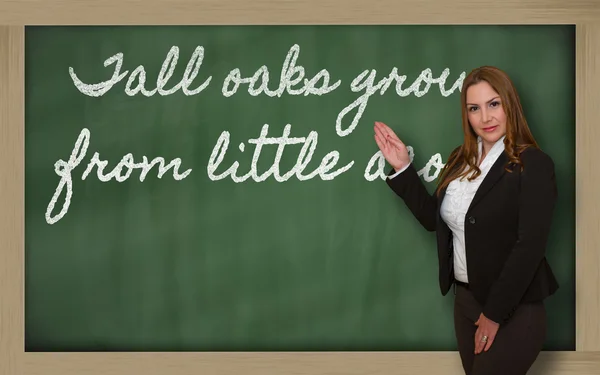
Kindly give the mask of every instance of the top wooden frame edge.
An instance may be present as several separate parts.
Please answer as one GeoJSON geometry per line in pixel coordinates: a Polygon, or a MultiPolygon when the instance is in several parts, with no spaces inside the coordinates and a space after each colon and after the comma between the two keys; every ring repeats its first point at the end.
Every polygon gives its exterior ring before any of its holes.
{"type": "Polygon", "coordinates": [[[0,25],[26,26],[31,25],[293,25],[318,25],[421,24],[565,24],[600,23],[600,0],[507,0],[499,2],[491,2],[483,0],[372,0],[367,2],[359,0],[265,0],[249,2],[245,0],[146,0],[142,2],[130,0],[100,0],[91,2],[76,0],[0,0],[0,25]]]}

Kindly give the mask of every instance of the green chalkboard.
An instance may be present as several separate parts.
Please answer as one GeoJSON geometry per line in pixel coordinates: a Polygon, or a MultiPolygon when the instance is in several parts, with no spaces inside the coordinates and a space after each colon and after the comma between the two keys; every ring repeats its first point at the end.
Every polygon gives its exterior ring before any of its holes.
{"type": "Polygon", "coordinates": [[[574,350],[575,158],[574,26],[377,26],[26,27],[25,56],[25,269],[26,351],[343,350],[456,350],[452,313],[453,293],[443,297],[438,288],[435,235],[423,229],[381,178],[390,168],[379,160],[373,136],[373,121],[387,122],[414,152],[414,161],[428,189],[433,192],[437,169],[462,140],[459,91],[463,77],[475,67],[494,64],[507,72],[517,85],[532,130],[541,147],[555,160],[560,195],[547,255],[562,288],[547,301],[549,330],[545,350],[574,350]]]}

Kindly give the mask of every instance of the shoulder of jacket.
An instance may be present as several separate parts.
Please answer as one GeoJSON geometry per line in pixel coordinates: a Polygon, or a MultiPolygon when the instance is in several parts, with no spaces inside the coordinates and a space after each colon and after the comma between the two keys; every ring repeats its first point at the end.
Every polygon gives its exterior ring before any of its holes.
{"type": "Polygon", "coordinates": [[[522,152],[521,152],[520,156],[524,166],[526,169],[528,166],[537,167],[554,167],[554,163],[552,158],[546,153],[540,149],[535,147],[529,147],[522,152]]]}

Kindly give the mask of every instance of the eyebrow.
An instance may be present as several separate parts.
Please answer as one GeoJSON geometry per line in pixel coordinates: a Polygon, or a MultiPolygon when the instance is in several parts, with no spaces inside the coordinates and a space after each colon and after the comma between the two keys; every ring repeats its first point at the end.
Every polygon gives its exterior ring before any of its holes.
{"type": "MultiPolygon", "coordinates": [[[[497,96],[487,101],[486,104],[487,104],[494,100],[499,98],[499,96],[497,96]]],[[[478,104],[468,103],[466,104],[469,105],[476,105],[478,104]]]]}

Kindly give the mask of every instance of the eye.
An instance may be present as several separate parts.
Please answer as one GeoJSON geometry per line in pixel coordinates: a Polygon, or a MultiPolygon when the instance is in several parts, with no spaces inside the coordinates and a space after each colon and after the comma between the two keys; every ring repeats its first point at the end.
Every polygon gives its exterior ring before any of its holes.
{"type": "Polygon", "coordinates": [[[478,108],[476,106],[472,106],[467,109],[469,110],[467,111],[472,112],[478,108]]]}
{"type": "Polygon", "coordinates": [[[494,101],[490,103],[490,106],[495,107],[499,106],[500,104],[500,102],[498,101],[494,101]]]}

